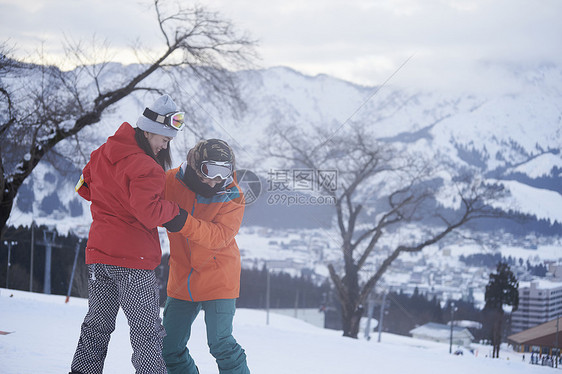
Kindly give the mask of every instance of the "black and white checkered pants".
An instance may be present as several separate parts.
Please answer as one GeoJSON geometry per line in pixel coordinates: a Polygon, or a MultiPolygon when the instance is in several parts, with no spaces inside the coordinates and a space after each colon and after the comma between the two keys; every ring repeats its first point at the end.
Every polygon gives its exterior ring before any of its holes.
{"type": "Polygon", "coordinates": [[[102,374],[111,333],[115,330],[116,317],[120,306],[122,308],[130,326],[130,339],[133,351],[131,360],[137,374],[163,374],[167,373],[162,356],[162,339],[166,335],[160,319],[159,294],[157,280],[154,270],[133,269],[103,264],[90,264],[88,267],[90,274],[88,285],[89,293],[89,308],[81,327],[81,332],[77,348],[72,363],[72,371],[84,374],[102,374]]]}

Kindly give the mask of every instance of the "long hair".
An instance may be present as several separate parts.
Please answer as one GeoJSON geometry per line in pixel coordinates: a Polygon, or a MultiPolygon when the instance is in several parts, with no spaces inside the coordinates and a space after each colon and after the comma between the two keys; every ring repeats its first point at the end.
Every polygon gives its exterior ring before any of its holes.
{"type": "Polygon", "coordinates": [[[171,166],[170,146],[169,142],[166,149],[162,149],[157,155],[154,154],[147,139],[144,135],[144,131],[137,127],[135,130],[135,139],[140,148],[148,155],[154,159],[164,170],[168,170],[171,166]]]}

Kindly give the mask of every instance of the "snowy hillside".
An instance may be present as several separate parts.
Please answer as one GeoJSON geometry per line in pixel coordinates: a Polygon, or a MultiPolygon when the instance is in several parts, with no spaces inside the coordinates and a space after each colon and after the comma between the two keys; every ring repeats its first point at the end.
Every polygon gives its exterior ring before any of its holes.
{"type": "MultiPolygon", "coordinates": [[[[304,135],[313,125],[342,126],[341,132],[357,123],[365,124],[382,141],[401,143],[410,149],[420,150],[440,162],[459,169],[468,166],[475,167],[492,180],[501,182],[512,191],[512,200],[507,207],[552,222],[562,222],[562,155],[559,148],[562,143],[562,68],[555,66],[542,66],[531,70],[505,69],[503,74],[509,76],[510,84],[480,91],[423,91],[389,85],[382,87],[364,87],[323,75],[311,77],[283,67],[237,73],[241,83],[241,94],[248,108],[239,119],[227,109],[214,107],[204,98],[194,95],[191,88],[170,94],[191,108],[190,117],[198,119],[197,129],[208,137],[223,137],[236,149],[239,168],[249,168],[265,178],[268,171],[278,164],[266,158],[258,142],[268,136],[268,127],[273,124],[302,128],[304,135]]],[[[87,225],[90,220],[88,205],[71,191],[85,161],[77,156],[74,170],[67,167],[63,174],[43,161],[20,190],[9,225],[29,224],[33,218],[37,223],[56,224],[62,232],[79,224],[87,225]],[[64,218],[71,218],[71,224],[64,218]]],[[[100,124],[86,129],[79,134],[85,157],[97,147],[125,120],[134,125],[146,102],[153,98],[131,96],[119,104],[103,118],[100,124]]],[[[301,228],[304,223],[299,221],[300,214],[284,213],[280,208],[274,212],[283,222],[277,224],[267,219],[273,215],[255,208],[250,214],[258,214],[256,221],[274,227],[282,227],[285,222],[301,228]]],[[[172,142],[173,160],[176,165],[184,159],[186,151],[197,140],[191,132],[185,131],[172,142]]],[[[113,64],[104,79],[109,82],[120,74],[118,64],[113,64]]],[[[146,84],[166,78],[154,76],[146,84]]]]}
{"type": "MultiPolygon", "coordinates": [[[[266,326],[266,312],[257,310],[238,309],[234,324],[234,335],[247,352],[249,366],[253,374],[316,374],[410,373],[425,374],[444,373],[471,374],[475,373],[490,374],[544,373],[551,368],[530,365],[523,361],[521,356],[504,346],[498,359],[489,359],[490,346],[472,345],[473,354],[466,347],[462,356],[449,355],[449,344],[437,343],[383,333],[381,343],[377,342],[375,333],[370,341],[362,339],[356,340],[342,337],[341,332],[319,328],[286,316],[270,313],[270,323],[266,326]]],[[[4,289],[0,289],[0,331],[12,333],[0,336],[0,371],[4,374],[38,373],[51,374],[68,372],[79,334],[80,325],[87,310],[87,299],[72,299],[65,305],[63,296],[51,296],[4,289]]],[[[130,360],[131,351],[128,334],[129,330],[124,316],[121,311],[118,316],[117,327],[112,336],[104,372],[108,374],[134,373],[130,360]]],[[[194,325],[190,349],[202,373],[212,374],[218,372],[212,357],[208,352],[202,315],[200,314],[194,325]]]]}

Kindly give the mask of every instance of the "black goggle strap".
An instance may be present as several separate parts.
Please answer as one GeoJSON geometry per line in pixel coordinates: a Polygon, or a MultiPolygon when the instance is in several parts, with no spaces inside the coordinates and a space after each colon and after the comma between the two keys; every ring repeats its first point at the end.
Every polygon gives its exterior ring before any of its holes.
{"type": "Polygon", "coordinates": [[[146,107],[142,115],[149,119],[162,124],[166,124],[166,117],[165,115],[161,115],[156,112],[153,111],[146,107]]]}
{"type": "Polygon", "coordinates": [[[149,109],[150,108],[145,108],[143,115],[147,118],[156,122],[173,128],[177,130],[181,130],[184,126],[183,117],[183,112],[172,112],[165,115],[162,115],[149,109]],[[176,123],[172,123],[173,119],[176,114],[181,115],[180,119],[176,125],[176,123]]]}

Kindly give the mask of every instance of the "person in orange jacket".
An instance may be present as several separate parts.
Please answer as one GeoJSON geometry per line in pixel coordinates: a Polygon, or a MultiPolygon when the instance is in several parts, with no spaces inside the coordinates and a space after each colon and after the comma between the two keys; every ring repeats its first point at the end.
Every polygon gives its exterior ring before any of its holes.
{"type": "Polygon", "coordinates": [[[162,356],[162,339],[165,332],[160,319],[159,293],[155,269],[161,262],[161,250],[157,226],[168,226],[168,222],[175,222],[180,211],[177,203],[164,200],[165,170],[171,164],[169,143],[182,128],[184,116],[169,95],[163,95],[144,111],[138,120],[136,129],[125,121],[105,143],[93,152],[76,187],[80,196],[91,202],[92,222],[85,252],[86,262],[90,276],[88,282],[89,308],[81,327],[80,336],[71,366],[71,373],[88,374],[102,374],[111,334],[114,330],[118,311],[122,307],[130,327],[130,335],[133,354],[131,359],[137,373],[166,374],[166,368],[162,356]]]}
{"type": "Polygon", "coordinates": [[[215,358],[221,374],[249,374],[245,351],[232,336],[235,302],[239,295],[241,266],[239,250],[235,238],[242,222],[244,210],[244,197],[235,179],[235,160],[233,151],[227,143],[218,139],[209,139],[200,142],[188,152],[187,160],[181,166],[166,173],[165,199],[179,203],[180,213],[172,230],[168,232],[170,244],[170,267],[163,321],[167,334],[163,342],[163,356],[169,373],[196,374],[198,370],[187,348],[187,343],[190,337],[192,324],[200,310],[204,309],[208,343],[211,353],[215,358]]]}

